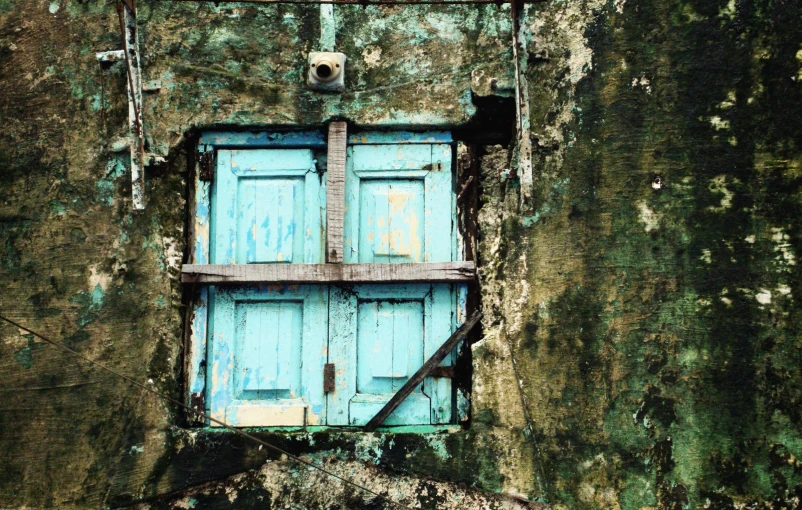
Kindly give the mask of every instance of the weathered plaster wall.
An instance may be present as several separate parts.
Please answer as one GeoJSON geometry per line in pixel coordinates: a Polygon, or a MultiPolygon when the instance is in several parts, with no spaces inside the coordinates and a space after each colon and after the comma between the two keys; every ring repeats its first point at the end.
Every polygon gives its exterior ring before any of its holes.
{"type": "MultiPolygon", "coordinates": [[[[674,508],[793,507],[802,495],[802,392],[799,290],[802,41],[801,6],[794,1],[586,0],[527,5],[523,31],[529,51],[523,64],[534,158],[532,197],[522,203],[519,182],[508,178],[511,146],[481,145],[480,267],[485,336],[473,346],[474,386],[471,427],[444,434],[326,432],[260,433],[261,437],[427,508],[515,507],[523,504],[492,493],[516,494],[560,508],[674,508]]],[[[100,69],[93,52],[119,48],[113,1],[0,1],[0,312],[176,397],[180,394],[183,306],[176,275],[184,253],[186,181],[194,133],[211,126],[317,126],[336,115],[362,126],[457,126],[479,141],[488,119],[507,119],[509,101],[483,102],[490,76],[497,79],[496,95],[509,97],[512,80],[509,9],[492,6],[336,7],[337,47],[349,56],[346,94],[312,94],[302,85],[305,54],[319,45],[319,9],[312,6],[260,6],[140,2],[144,79],[162,87],[145,95],[147,144],[168,163],[147,169],[149,205],[144,213],[131,213],[127,153],[120,144],[127,118],[123,66],[100,69]]],[[[228,433],[185,429],[177,411],[7,325],[0,325],[0,506],[44,508],[127,506],[146,498],[154,508],[245,507],[265,501],[296,508],[335,504],[372,509],[381,504],[366,497],[336,502],[341,486],[283,461],[228,433]]]]}

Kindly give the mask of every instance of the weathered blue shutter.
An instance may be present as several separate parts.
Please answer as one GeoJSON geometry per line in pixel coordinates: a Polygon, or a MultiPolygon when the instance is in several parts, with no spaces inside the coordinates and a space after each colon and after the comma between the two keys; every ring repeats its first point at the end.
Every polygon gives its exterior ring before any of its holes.
{"type": "Polygon", "coordinates": [[[210,392],[209,404],[211,416],[235,426],[280,426],[325,424],[325,401],[322,368],[326,361],[328,326],[328,289],[324,286],[302,286],[295,288],[216,288],[212,308],[213,325],[212,350],[209,358],[210,392]]]}
{"type": "Polygon", "coordinates": [[[454,195],[452,189],[451,146],[443,144],[426,144],[392,145],[355,145],[349,148],[346,178],[346,197],[344,259],[345,263],[402,263],[451,261],[454,248],[454,195]]]}
{"type": "Polygon", "coordinates": [[[323,247],[321,241],[321,219],[324,198],[311,149],[292,150],[219,150],[217,154],[217,172],[214,185],[212,234],[213,244],[212,263],[221,264],[272,263],[318,263],[322,261],[323,247]]]}
{"type": "MultiPolygon", "coordinates": [[[[336,390],[328,397],[328,424],[333,425],[365,425],[453,331],[456,311],[455,290],[450,284],[403,284],[399,285],[363,285],[331,289],[330,301],[329,361],[336,364],[336,390]]],[[[455,256],[455,213],[451,166],[451,146],[443,144],[352,145],[349,149],[346,178],[345,263],[410,263],[451,261],[455,256]]],[[[428,378],[385,420],[384,425],[447,423],[451,421],[453,397],[450,379],[428,378]]],[[[443,363],[451,364],[454,360],[450,357],[443,363]]]]}
{"type": "MultiPolygon", "coordinates": [[[[208,403],[211,416],[235,426],[283,426],[325,423],[325,396],[323,392],[322,367],[326,361],[328,308],[328,289],[324,286],[300,286],[291,288],[217,287],[212,292],[209,362],[208,403]]],[[[324,195],[311,150],[219,150],[212,200],[212,262],[219,264],[272,263],[320,263],[323,252],[321,222],[325,204],[324,195]]]]}
{"type": "MultiPolygon", "coordinates": [[[[329,395],[327,415],[329,425],[364,425],[388,402],[393,395],[453,331],[454,311],[451,286],[446,284],[410,284],[406,285],[361,285],[345,288],[332,288],[330,298],[329,361],[335,363],[337,374],[335,391],[329,395]]],[[[384,425],[447,423],[451,420],[452,398],[450,380],[427,378],[418,390],[412,393],[385,421],[384,425]]]]}

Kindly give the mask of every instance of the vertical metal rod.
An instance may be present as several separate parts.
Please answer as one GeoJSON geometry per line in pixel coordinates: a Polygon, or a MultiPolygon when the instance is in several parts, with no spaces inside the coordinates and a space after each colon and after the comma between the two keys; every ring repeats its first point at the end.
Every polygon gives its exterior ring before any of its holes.
{"type": "MultiPolygon", "coordinates": [[[[510,1],[511,8],[512,22],[512,37],[514,64],[515,80],[515,93],[516,115],[516,133],[521,136],[523,126],[522,121],[521,79],[521,75],[519,51],[519,34],[520,22],[518,14],[518,4],[517,0],[510,1]]],[[[512,171],[517,173],[517,168],[513,168],[512,171]]]]}
{"type": "Polygon", "coordinates": [[[521,40],[524,31],[521,25],[520,7],[525,3],[521,0],[511,0],[513,53],[514,57],[515,81],[516,121],[517,142],[515,150],[514,164],[510,172],[510,177],[519,179],[522,203],[525,203],[532,193],[533,178],[532,157],[532,146],[529,131],[530,124],[529,117],[529,104],[527,84],[522,68],[526,62],[521,60],[526,57],[526,42],[521,40]]]}
{"type": "Polygon", "coordinates": [[[128,1],[123,2],[118,1],[117,9],[123,43],[128,81],[129,116],[129,128],[132,134],[131,149],[132,198],[134,210],[143,210],[145,206],[144,193],[144,133],[141,106],[141,79],[139,69],[138,46],[138,38],[136,28],[136,13],[132,8],[133,4],[128,1]]]}

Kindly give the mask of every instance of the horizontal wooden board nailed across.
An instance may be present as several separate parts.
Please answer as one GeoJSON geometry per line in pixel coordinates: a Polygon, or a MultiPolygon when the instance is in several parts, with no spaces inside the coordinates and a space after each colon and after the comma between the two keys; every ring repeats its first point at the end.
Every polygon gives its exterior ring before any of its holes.
{"type": "Polygon", "coordinates": [[[226,284],[259,283],[369,283],[412,282],[470,282],[476,277],[475,263],[471,261],[459,262],[386,264],[246,264],[220,265],[183,265],[182,270],[182,282],[188,283],[226,284]]]}

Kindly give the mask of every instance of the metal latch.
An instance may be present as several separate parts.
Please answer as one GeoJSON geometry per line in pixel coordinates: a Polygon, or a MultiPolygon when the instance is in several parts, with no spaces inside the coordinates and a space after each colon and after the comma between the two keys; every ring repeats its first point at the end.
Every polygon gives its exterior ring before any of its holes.
{"type": "Polygon", "coordinates": [[[214,151],[208,151],[204,152],[198,152],[199,178],[201,181],[210,182],[213,180],[215,163],[214,157],[215,153],[214,151]]]}
{"type": "Polygon", "coordinates": [[[326,363],[324,366],[323,379],[324,393],[329,393],[335,391],[335,364],[331,363],[326,363]]]}

